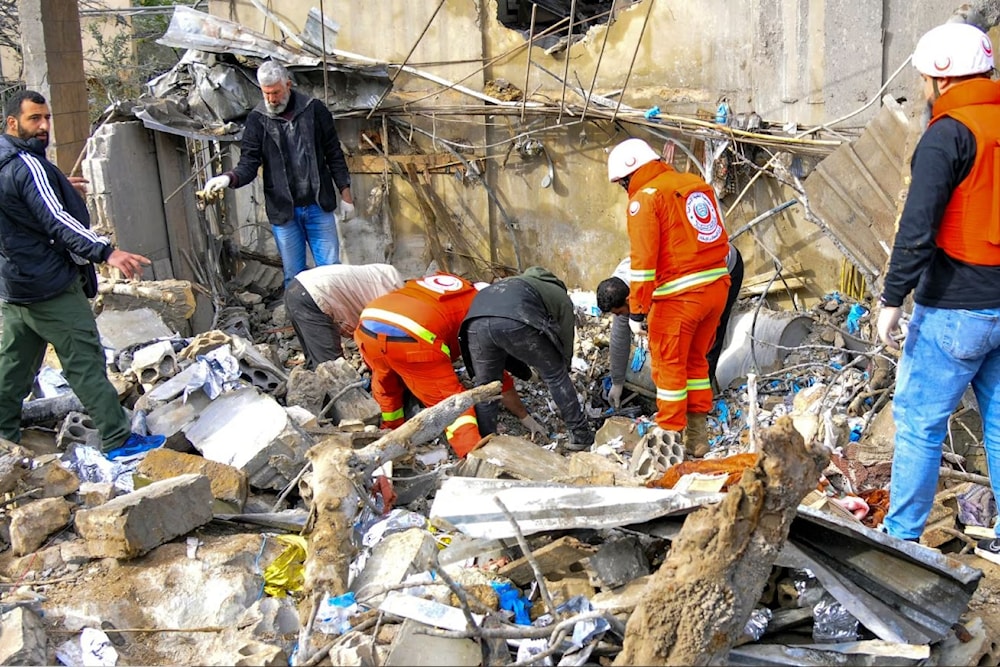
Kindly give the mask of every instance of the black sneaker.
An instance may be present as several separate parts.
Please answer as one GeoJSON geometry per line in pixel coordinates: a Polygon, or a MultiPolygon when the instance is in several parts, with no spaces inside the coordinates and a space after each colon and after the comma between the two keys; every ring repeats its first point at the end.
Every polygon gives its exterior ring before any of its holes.
{"type": "Polygon", "coordinates": [[[996,564],[1000,565],[1000,538],[980,540],[973,552],[979,556],[996,564]]]}

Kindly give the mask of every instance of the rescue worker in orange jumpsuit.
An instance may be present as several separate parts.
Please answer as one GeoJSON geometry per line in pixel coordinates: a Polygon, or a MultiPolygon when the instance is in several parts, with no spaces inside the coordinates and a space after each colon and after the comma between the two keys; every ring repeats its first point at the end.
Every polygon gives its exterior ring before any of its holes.
{"type": "MultiPolygon", "coordinates": [[[[371,301],[362,311],[354,337],[364,361],[372,371],[372,395],[381,408],[383,427],[396,428],[404,422],[404,388],[408,390],[428,408],[465,389],[454,370],[453,362],[462,356],[457,334],[477,290],[472,283],[451,274],[437,274],[406,282],[403,287],[371,301]]],[[[460,458],[473,450],[481,438],[474,406],[461,415],[445,429],[445,434],[453,450],[460,458]]],[[[545,429],[528,413],[517,395],[510,374],[504,374],[502,402],[534,434],[546,434],[545,429]]]]}
{"type": "Polygon", "coordinates": [[[633,138],[618,144],[608,156],[608,175],[611,182],[620,184],[628,193],[627,228],[630,241],[631,272],[629,306],[629,325],[635,335],[643,335],[643,324],[647,330],[653,381],[657,390],[657,412],[655,418],[662,439],[684,443],[689,453],[707,450],[707,415],[713,405],[707,358],[726,302],[730,284],[726,261],[729,243],[712,187],[697,175],[678,172],[661,158],[644,140],[633,138]]]}

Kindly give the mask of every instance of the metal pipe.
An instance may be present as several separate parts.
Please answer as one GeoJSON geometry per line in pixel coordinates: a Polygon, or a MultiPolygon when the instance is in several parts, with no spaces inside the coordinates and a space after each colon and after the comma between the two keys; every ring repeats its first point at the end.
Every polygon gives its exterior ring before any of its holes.
{"type": "Polygon", "coordinates": [[[763,221],[781,212],[795,204],[799,203],[799,199],[791,199],[770,209],[754,218],[735,232],[729,236],[730,241],[748,231],[753,227],[763,221]]]}
{"type": "Polygon", "coordinates": [[[649,0],[649,6],[642,25],[641,30],[626,77],[625,81],[622,87],[622,95],[619,96],[617,105],[611,119],[612,126],[615,123],[619,109],[631,75],[641,42],[643,36],[648,23],[652,8],[655,0],[649,0]]]}
{"type": "Polygon", "coordinates": [[[525,80],[522,96],[521,114],[520,119],[523,124],[525,113],[525,106],[528,94],[528,88],[531,65],[531,49],[533,45],[535,24],[537,8],[537,4],[532,3],[532,8],[529,32],[529,39],[527,45],[527,54],[525,80]]]}
{"type": "Polygon", "coordinates": [[[576,0],[572,0],[571,3],[567,39],[567,43],[565,51],[565,60],[562,91],[559,111],[557,123],[561,123],[563,111],[565,107],[566,85],[566,81],[568,78],[568,71],[572,42],[576,5],[576,0]]]}
{"type": "Polygon", "coordinates": [[[423,29],[394,75],[390,79],[389,84],[367,114],[366,119],[370,119],[372,115],[388,95],[392,85],[411,57],[432,23],[441,9],[446,0],[440,0],[438,5],[426,23],[423,29]]]}

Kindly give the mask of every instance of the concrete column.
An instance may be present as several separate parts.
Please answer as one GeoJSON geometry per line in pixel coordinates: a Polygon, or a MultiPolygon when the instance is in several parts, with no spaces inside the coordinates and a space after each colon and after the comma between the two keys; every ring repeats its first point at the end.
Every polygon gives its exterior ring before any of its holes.
{"type": "Polygon", "coordinates": [[[38,91],[48,99],[53,116],[52,129],[50,135],[49,157],[67,174],[71,170],[89,135],[88,96],[83,64],[83,55],[78,0],[19,0],[19,9],[25,80],[29,89],[38,91]]]}

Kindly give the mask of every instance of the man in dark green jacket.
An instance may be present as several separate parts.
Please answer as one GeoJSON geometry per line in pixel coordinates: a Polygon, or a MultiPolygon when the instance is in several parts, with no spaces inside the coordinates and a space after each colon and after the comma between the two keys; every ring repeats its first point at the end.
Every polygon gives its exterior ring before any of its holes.
{"type": "MultiPolygon", "coordinates": [[[[463,357],[469,373],[478,387],[500,379],[505,368],[520,378],[529,377],[532,366],[547,385],[570,432],[569,450],[587,449],[594,441],[594,433],[586,419],[569,374],[573,354],[575,317],[573,305],[564,283],[549,271],[541,267],[530,267],[522,275],[504,279],[482,289],[474,299],[461,328],[460,335],[463,357]]],[[[495,432],[498,408],[495,402],[479,404],[477,409],[480,432],[484,434],[495,432]]]]}

